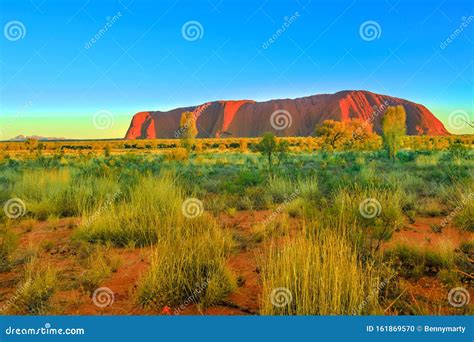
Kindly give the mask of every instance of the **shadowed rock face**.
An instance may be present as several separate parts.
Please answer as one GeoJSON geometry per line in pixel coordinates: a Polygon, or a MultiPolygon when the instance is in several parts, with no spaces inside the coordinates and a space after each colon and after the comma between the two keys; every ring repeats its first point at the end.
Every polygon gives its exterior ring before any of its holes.
{"type": "Polygon", "coordinates": [[[323,94],[294,99],[271,100],[264,102],[257,102],[249,100],[233,101],[219,101],[211,102],[198,106],[179,108],[164,112],[159,111],[141,112],[135,114],[125,137],[127,139],[168,138],[179,138],[179,126],[181,114],[186,111],[194,111],[197,118],[198,138],[215,137],[257,137],[266,132],[273,132],[279,136],[307,136],[312,134],[316,124],[321,123],[325,120],[347,121],[353,119],[359,119],[364,121],[378,133],[381,134],[381,120],[387,106],[398,105],[403,105],[406,112],[407,135],[445,135],[450,134],[440,121],[424,106],[406,100],[364,91],[343,91],[333,94],[323,94]],[[275,111],[281,111],[272,116],[275,111]]]}

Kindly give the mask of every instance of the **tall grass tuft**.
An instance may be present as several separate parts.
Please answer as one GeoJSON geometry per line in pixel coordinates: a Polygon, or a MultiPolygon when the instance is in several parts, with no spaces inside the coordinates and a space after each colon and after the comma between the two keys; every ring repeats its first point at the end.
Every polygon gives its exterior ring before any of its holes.
{"type": "Polygon", "coordinates": [[[29,213],[38,219],[45,220],[50,216],[62,216],[63,212],[69,212],[70,208],[67,205],[66,194],[71,180],[69,171],[65,170],[29,170],[24,172],[18,181],[14,186],[12,190],[13,195],[23,200],[29,213]]]}
{"type": "Polygon", "coordinates": [[[380,276],[375,268],[370,265],[363,266],[356,251],[346,239],[334,232],[326,231],[314,239],[308,239],[301,237],[289,240],[283,247],[273,246],[263,261],[263,273],[262,277],[263,289],[261,313],[265,315],[320,315],[343,314],[371,314],[380,313],[378,298],[381,280],[380,276]],[[286,305],[274,297],[282,288],[287,292],[286,305]]]}
{"type": "Polygon", "coordinates": [[[184,198],[181,189],[177,187],[173,179],[169,175],[158,178],[149,176],[143,176],[127,198],[122,201],[117,201],[104,206],[97,207],[95,212],[90,217],[86,217],[83,223],[76,232],[75,237],[92,242],[110,242],[117,246],[126,246],[130,243],[140,246],[150,245],[161,240],[171,239],[181,234],[190,233],[186,230],[187,226],[195,225],[198,220],[192,221],[183,216],[182,207],[184,198]]]}
{"type": "Polygon", "coordinates": [[[11,229],[5,227],[0,229],[0,272],[4,272],[10,270],[12,266],[13,259],[13,254],[16,250],[18,246],[18,242],[19,238],[11,229]]]}
{"type": "Polygon", "coordinates": [[[167,305],[179,311],[189,304],[197,304],[202,307],[207,307],[220,301],[235,288],[235,280],[233,275],[226,266],[226,239],[212,231],[199,238],[193,238],[182,241],[164,243],[157,246],[152,257],[150,267],[148,271],[139,282],[137,296],[139,304],[146,307],[155,307],[160,308],[167,305]]]}
{"type": "Polygon", "coordinates": [[[50,308],[50,301],[58,286],[58,274],[51,266],[42,264],[38,259],[34,258],[26,265],[25,272],[24,281],[17,292],[15,299],[9,311],[19,314],[43,315],[47,313],[50,308]]]}
{"type": "Polygon", "coordinates": [[[21,198],[25,203],[28,214],[38,219],[43,220],[53,217],[78,216],[89,212],[104,203],[108,196],[112,195],[118,191],[119,187],[117,182],[114,178],[96,177],[74,177],[69,169],[63,169],[59,170],[25,170],[13,187],[11,196],[21,198]]]}

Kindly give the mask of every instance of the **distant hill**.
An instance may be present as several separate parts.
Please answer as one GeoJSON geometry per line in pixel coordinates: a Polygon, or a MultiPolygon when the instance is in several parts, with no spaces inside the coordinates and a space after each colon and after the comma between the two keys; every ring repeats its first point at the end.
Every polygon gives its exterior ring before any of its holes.
{"type": "Polygon", "coordinates": [[[51,137],[35,136],[37,135],[29,136],[19,135],[15,137],[8,140],[11,141],[16,141],[18,142],[25,141],[28,139],[34,139],[40,141],[51,141],[62,140],[66,140],[65,138],[59,137],[51,137]]]}
{"type": "Polygon", "coordinates": [[[276,132],[281,136],[309,136],[314,130],[315,125],[326,120],[346,121],[357,118],[367,122],[373,128],[376,133],[381,133],[381,122],[386,106],[403,105],[407,115],[407,135],[448,135],[449,133],[441,122],[424,106],[407,100],[365,91],[343,91],[333,94],[324,94],[292,99],[280,99],[261,102],[256,102],[251,100],[229,101],[216,101],[197,106],[179,108],[164,112],[160,111],[150,111],[140,112],[134,115],[124,139],[169,138],[176,138],[182,112],[187,111],[193,111],[197,114],[198,137],[254,137],[259,136],[268,131],[276,132]],[[271,116],[276,111],[281,111],[275,115],[271,116]],[[278,131],[275,127],[279,128],[284,127],[278,131]]]}

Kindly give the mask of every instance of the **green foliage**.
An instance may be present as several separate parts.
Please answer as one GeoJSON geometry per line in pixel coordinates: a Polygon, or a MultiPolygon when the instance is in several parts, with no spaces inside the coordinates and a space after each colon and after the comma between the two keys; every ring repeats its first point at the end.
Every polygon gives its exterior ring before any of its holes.
{"type": "MultiPolygon", "coordinates": [[[[159,309],[166,305],[179,309],[182,305],[195,304],[202,308],[222,302],[235,287],[234,275],[228,269],[230,252],[235,251],[237,242],[242,250],[259,243],[264,254],[270,244],[271,251],[263,256],[258,269],[264,283],[263,312],[274,314],[352,313],[362,314],[379,313],[392,302],[376,287],[381,283],[386,263],[379,259],[393,232],[407,223],[407,216],[415,221],[420,213],[439,217],[434,230],[442,229],[444,216],[449,224],[468,230],[472,228],[473,159],[469,150],[466,157],[460,157],[448,151],[401,150],[398,163],[388,163],[382,151],[346,152],[338,149],[353,149],[348,145],[336,145],[336,152],[307,151],[313,143],[320,144],[322,137],[305,140],[269,137],[260,147],[265,159],[254,153],[241,153],[234,141],[214,141],[200,154],[189,153],[183,147],[174,147],[168,151],[185,151],[186,159],[167,157],[160,152],[149,153],[147,145],[156,146],[157,142],[133,142],[134,149],[144,148],[144,153],[113,153],[108,157],[101,155],[60,156],[23,154],[28,158],[13,157],[0,163],[0,204],[14,197],[22,198],[28,210],[25,218],[9,219],[0,210],[0,260],[7,270],[23,259],[24,247],[16,251],[17,239],[13,231],[26,233],[64,221],[61,216],[83,217],[78,229],[74,227],[73,242],[88,246],[76,251],[81,270],[74,284],[90,293],[104,282],[118,266],[108,247],[144,247],[143,259],[152,250],[150,264],[138,284],[136,293],[139,304],[159,309]],[[270,307],[269,296],[275,287],[286,287],[292,291],[294,302],[285,308],[270,307]],[[202,215],[191,219],[184,217],[182,207],[184,199],[200,198],[204,206],[202,215]],[[360,202],[372,197],[380,203],[380,213],[370,218],[360,216],[360,202]],[[268,156],[264,151],[270,150],[272,174],[268,174],[268,156]],[[291,155],[287,151],[288,146],[278,149],[282,140],[290,145],[291,155]],[[35,219],[48,219],[50,224],[38,223],[35,219]],[[359,305],[371,294],[368,304],[359,305]],[[217,152],[219,145],[225,145],[223,151],[217,152]]],[[[386,262],[393,262],[401,274],[408,277],[439,274],[439,278],[446,284],[469,280],[453,269],[472,274],[472,244],[465,242],[458,248],[463,252],[454,252],[455,246],[445,245],[433,251],[408,247],[388,249],[386,262]]],[[[22,298],[13,312],[48,312],[53,292],[48,284],[55,283],[46,266],[44,279],[35,270],[29,278],[38,278],[36,288],[27,294],[34,304],[30,308],[22,298]],[[39,288],[50,289],[40,293],[39,288]]],[[[51,244],[47,238],[40,246],[50,250],[51,244]]],[[[39,255],[47,254],[38,248],[39,255]]]]}
{"type": "Polygon", "coordinates": [[[397,153],[400,149],[402,145],[404,137],[406,133],[406,114],[403,105],[399,105],[395,106],[388,107],[382,119],[382,129],[383,133],[382,135],[385,148],[387,151],[391,160],[395,160],[397,153]]]}
{"type": "Polygon", "coordinates": [[[362,121],[357,119],[352,119],[351,121],[345,122],[330,120],[325,120],[322,124],[318,124],[315,129],[314,135],[317,137],[322,139],[322,148],[329,151],[342,150],[350,150],[359,147],[368,147],[367,145],[375,144],[376,137],[370,130],[368,123],[362,121]]]}
{"type": "Polygon", "coordinates": [[[438,273],[442,269],[448,270],[453,268],[455,260],[455,255],[453,246],[450,243],[446,242],[443,244],[439,245],[437,249],[423,249],[413,245],[405,244],[398,244],[391,248],[385,251],[385,258],[394,260],[398,266],[399,271],[403,276],[408,277],[418,278],[425,274],[433,275],[438,273]]]}
{"type": "Polygon", "coordinates": [[[286,157],[288,152],[288,143],[282,140],[278,141],[272,133],[265,133],[259,143],[255,146],[255,150],[259,152],[266,157],[268,164],[268,169],[272,173],[274,164],[273,157],[277,154],[277,165],[279,166],[286,157]]]}

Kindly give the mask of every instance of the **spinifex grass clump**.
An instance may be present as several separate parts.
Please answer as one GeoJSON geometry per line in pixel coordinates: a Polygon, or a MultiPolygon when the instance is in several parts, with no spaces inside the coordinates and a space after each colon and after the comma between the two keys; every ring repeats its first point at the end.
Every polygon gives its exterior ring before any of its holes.
{"type": "Polygon", "coordinates": [[[19,314],[28,314],[37,315],[46,314],[50,308],[50,300],[58,286],[58,276],[56,271],[51,267],[42,263],[38,259],[34,258],[26,265],[24,280],[16,291],[14,299],[8,309],[8,312],[19,314]]]}
{"type": "Polygon", "coordinates": [[[471,186],[471,191],[463,193],[459,202],[458,201],[458,206],[454,209],[455,215],[454,221],[456,226],[462,229],[470,232],[474,232],[474,190],[471,186]]]}
{"type": "Polygon", "coordinates": [[[209,231],[201,236],[187,239],[183,241],[168,242],[157,246],[152,258],[149,270],[139,282],[137,298],[139,303],[146,307],[156,307],[160,309],[164,306],[170,306],[178,313],[190,304],[197,304],[203,307],[207,307],[220,301],[236,287],[234,277],[226,266],[227,238],[218,231],[209,231]]]}
{"type": "Polygon", "coordinates": [[[443,243],[439,243],[437,247],[432,249],[422,248],[405,243],[400,243],[389,249],[384,252],[385,258],[394,260],[399,267],[399,271],[403,276],[408,277],[418,278],[425,274],[435,274],[443,269],[450,270],[454,267],[456,257],[453,244],[448,241],[443,241],[443,243]]]}
{"type": "Polygon", "coordinates": [[[10,229],[6,227],[0,227],[0,273],[9,270],[12,266],[12,262],[13,254],[18,246],[18,236],[10,229]]]}
{"type": "Polygon", "coordinates": [[[126,246],[131,243],[140,246],[149,245],[155,243],[160,239],[167,239],[183,231],[183,226],[193,223],[184,217],[182,211],[183,197],[182,192],[171,177],[167,176],[156,178],[149,176],[143,176],[127,198],[98,207],[92,215],[84,218],[84,222],[76,233],[76,237],[92,242],[110,242],[118,246],[126,246]]]}
{"type": "Polygon", "coordinates": [[[456,184],[448,186],[444,186],[440,188],[439,193],[442,202],[446,205],[448,213],[441,219],[440,223],[441,227],[453,224],[455,226],[467,231],[472,232],[474,231],[474,178],[472,177],[466,181],[459,182],[456,184]]]}
{"type": "Polygon", "coordinates": [[[35,170],[29,169],[24,171],[12,188],[11,192],[11,196],[21,199],[25,204],[26,215],[32,216],[41,220],[45,220],[51,217],[77,216],[89,212],[106,201],[107,197],[112,195],[118,191],[119,187],[117,182],[114,178],[94,177],[74,177],[69,169],[53,170],[35,170]]]}
{"type": "Polygon", "coordinates": [[[282,246],[273,245],[263,262],[263,271],[262,280],[263,284],[261,313],[267,315],[321,315],[344,314],[374,314],[380,312],[378,298],[382,283],[379,275],[374,267],[367,265],[363,266],[354,248],[342,237],[335,233],[328,230],[321,234],[316,239],[308,239],[301,237],[291,239],[282,246]]]}
{"type": "Polygon", "coordinates": [[[404,203],[404,192],[400,189],[379,189],[375,188],[363,189],[357,186],[353,189],[340,189],[334,196],[334,201],[329,211],[333,213],[328,220],[335,221],[331,224],[337,227],[342,227],[345,231],[347,225],[353,226],[352,229],[347,230],[347,234],[358,247],[370,250],[374,249],[378,250],[383,242],[390,239],[394,231],[398,229],[403,225],[405,218],[402,210],[404,203]],[[345,224],[340,224],[342,220],[345,224]]]}
{"type": "Polygon", "coordinates": [[[12,195],[22,200],[25,204],[29,214],[41,220],[45,220],[50,216],[61,216],[65,212],[69,212],[72,210],[68,206],[68,202],[66,196],[71,179],[69,171],[65,170],[60,171],[56,170],[26,170],[22,175],[18,181],[14,186],[12,190],[12,195]]]}
{"type": "Polygon", "coordinates": [[[102,246],[93,245],[93,250],[89,256],[81,262],[86,269],[79,279],[81,288],[90,295],[100,286],[102,282],[118,269],[121,259],[116,255],[113,252],[110,248],[102,246]]]}

